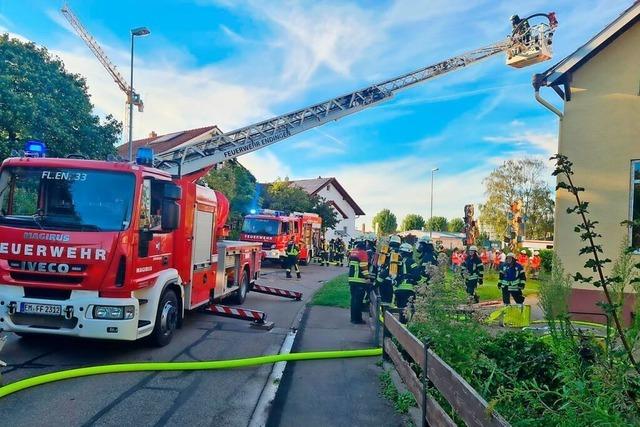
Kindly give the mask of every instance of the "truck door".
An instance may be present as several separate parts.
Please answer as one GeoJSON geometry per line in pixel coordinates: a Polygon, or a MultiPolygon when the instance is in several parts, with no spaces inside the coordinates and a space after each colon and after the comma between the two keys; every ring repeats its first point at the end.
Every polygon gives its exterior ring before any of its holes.
{"type": "Polygon", "coordinates": [[[204,301],[208,301],[210,297],[210,290],[215,289],[215,266],[213,262],[215,257],[212,254],[214,250],[214,230],[216,211],[210,206],[198,205],[195,210],[194,217],[193,243],[192,250],[192,266],[193,270],[192,289],[192,305],[196,305],[204,301]]]}
{"type": "Polygon", "coordinates": [[[152,178],[145,178],[142,183],[140,207],[139,229],[138,236],[138,260],[135,267],[134,277],[140,277],[149,275],[160,271],[172,265],[171,259],[172,253],[172,234],[162,228],[162,204],[165,186],[166,182],[156,180],[152,178]]]}

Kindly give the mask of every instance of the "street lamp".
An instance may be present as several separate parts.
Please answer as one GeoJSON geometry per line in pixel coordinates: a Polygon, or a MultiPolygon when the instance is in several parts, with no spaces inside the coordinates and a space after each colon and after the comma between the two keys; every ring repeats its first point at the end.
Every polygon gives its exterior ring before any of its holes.
{"type": "Polygon", "coordinates": [[[134,94],[133,75],[134,53],[134,38],[146,36],[150,34],[150,30],[145,27],[139,27],[131,30],[131,49],[130,72],[130,82],[129,105],[129,134],[128,143],[129,161],[133,161],[132,146],[132,131],[133,109],[134,100],[135,92],[134,94]]]}
{"type": "Polygon", "coordinates": [[[431,239],[432,235],[432,230],[433,226],[432,222],[433,214],[433,191],[434,177],[434,173],[440,169],[438,168],[433,168],[431,171],[431,190],[430,199],[431,197],[430,204],[430,217],[429,221],[430,225],[429,236],[431,239]]]}

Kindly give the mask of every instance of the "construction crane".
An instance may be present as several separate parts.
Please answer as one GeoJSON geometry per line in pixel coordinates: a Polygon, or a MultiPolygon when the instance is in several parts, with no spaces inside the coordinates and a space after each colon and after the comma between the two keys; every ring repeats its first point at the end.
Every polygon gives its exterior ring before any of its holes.
{"type": "Polygon", "coordinates": [[[132,104],[137,107],[139,112],[143,112],[144,105],[140,95],[135,92],[120,73],[115,65],[111,61],[93,36],[89,33],[66,3],[62,8],[61,12],[78,35],[85,43],[103,66],[126,96],[126,105],[132,104]]]}
{"type": "Polygon", "coordinates": [[[398,92],[437,77],[469,66],[500,53],[507,52],[507,65],[518,68],[535,64],[550,59],[552,39],[557,23],[554,12],[549,14],[535,14],[521,20],[519,25],[514,26],[512,34],[503,41],[450,58],[440,62],[329,100],[226,133],[212,135],[209,139],[173,149],[156,155],[154,159],[155,166],[177,176],[192,175],[193,180],[203,175],[211,168],[217,164],[260,149],[307,130],[344,117],[388,100],[398,92]],[[542,17],[544,22],[534,23],[533,20],[542,17]]]}

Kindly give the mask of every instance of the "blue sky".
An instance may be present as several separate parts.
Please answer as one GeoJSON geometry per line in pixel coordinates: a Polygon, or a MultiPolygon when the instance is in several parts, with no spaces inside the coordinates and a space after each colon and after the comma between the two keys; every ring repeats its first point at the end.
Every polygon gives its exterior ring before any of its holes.
{"type": "MultiPolygon", "coordinates": [[[[368,224],[375,213],[388,206],[400,219],[408,213],[428,214],[430,170],[437,166],[433,215],[462,216],[464,204],[483,202],[482,178],[505,159],[533,156],[546,157],[556,149],[557,119],[534,100],[530,79],[576,49],[632,4],[632,0],[529,1],[525,2],[486,0],[291,1],[193,0],[157,1],[73,0],[68,3],[123,73],[128,76],[129,28],[148,25],[153,34],[136,42],[136,87],[145,100],[145,112],[134,114],[134,135],[141,138],[153,130],[160,134],[213,124],[226,131],[296,109],[503,39],[509,32],[509,18],[514,12],[526,17],[530,13],[556,11],[560,24],[554,40],[555,59],[549,62],[520,70],[505,67],[502,55],[405,91],[388,103],[310,131],[239,159],[262,181],[288,176],[293,179],[335,175],[368,214],[358,222],[368,224]]],[[[63,2],[47,0],[0,0],[0,30],[45,46],[63,59],[69,71],[85,75],[97,114],[124,117],[124,96],[58,12],[63,2]]]]}

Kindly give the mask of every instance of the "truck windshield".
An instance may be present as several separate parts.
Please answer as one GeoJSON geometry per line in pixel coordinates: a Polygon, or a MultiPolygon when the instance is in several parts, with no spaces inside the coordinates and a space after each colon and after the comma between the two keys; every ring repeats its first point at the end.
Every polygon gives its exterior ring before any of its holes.
{"type": "Polygon", "coordinates": [[[279,232],[279,228],[280,222],[275,220],[255,218],[245,218],[242,229],[243,233],[268,236],[276,236],[279,232]]]}
{"type": "Polygon", "coordinates": [[[16,225],[21,227],[60,230],[113,231],[122,231],[130,225],[134,187],[134,174],[83,169],[16,167],[3,168],[0,177],[0,224],[16,225]]]}

